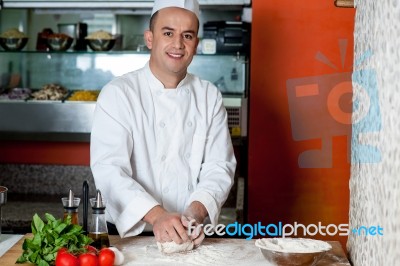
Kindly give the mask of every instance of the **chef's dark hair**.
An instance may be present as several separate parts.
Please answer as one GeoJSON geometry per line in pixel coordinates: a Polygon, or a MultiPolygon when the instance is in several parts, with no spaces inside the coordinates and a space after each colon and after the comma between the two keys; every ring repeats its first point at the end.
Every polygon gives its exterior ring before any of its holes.
{"type": "Polygon", "coordinates": [[[154,29],[154,25],[156,17],[157,16],[159,12],[157,10],[151,17],[150,19],[149,26],[150,31],[153,31],[154,29]]]}

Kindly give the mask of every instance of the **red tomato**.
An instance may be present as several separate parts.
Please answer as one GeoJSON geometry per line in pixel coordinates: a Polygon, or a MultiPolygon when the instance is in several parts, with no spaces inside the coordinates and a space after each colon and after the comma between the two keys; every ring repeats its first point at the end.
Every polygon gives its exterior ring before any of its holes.
{"type": "Polygon", "coordinates": [[[59,249],[57,253],[57,255],[63,253],[68,252],[68,249],[65,247],[63,247],[59,249]]]}
{"type": "Polygon", "coordinates": [[[81,254],[79,257],[79,260],[80,266],[98,266],[99,264],[99,263],[98,259],[96,255],[90,252],[88,253],[81,254]]]}
{"type": "Polygon", "coordinates": [[[65,248],[61,248],[58,252],[56,258],[55,265],[58,266],[79,266],[79,261],[77,257],[67,251],[69,250],[65,248]]]}
{"type": "Polygon", "coordinates": [[[98,256],[99,260],[99,266],[114,266],[115,254],[111,249],[107,248],[102,248],[100,251],[98,256]]]}
{"type": "Polygon", "coordinates": [[[91,253],[97,254],[98,252],[98,250],[94,247],[90,245],[89,245],[85,247],[88,253],[90,252],[91,253]]]}

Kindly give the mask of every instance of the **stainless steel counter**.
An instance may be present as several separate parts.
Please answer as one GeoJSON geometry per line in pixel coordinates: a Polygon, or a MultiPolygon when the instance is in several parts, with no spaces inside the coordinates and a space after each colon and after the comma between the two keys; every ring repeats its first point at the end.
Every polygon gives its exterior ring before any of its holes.
{"type": "MultiPolygon", "coordinates": [[[[87,142],[90,140],[90,136],[93,114],[95,108],[96,102],[56,101],[0,101],[0,108],[1,121],[0,126],[0,140],[35,140],[58,141],[80,141],[87,142]]],[[[235,128],[234,132],[240,136],[247,136],[247,100],[242,98],[234,97],[225,97],[224,102],[228,112],[228,122],[231,128],[235,128]]]]}

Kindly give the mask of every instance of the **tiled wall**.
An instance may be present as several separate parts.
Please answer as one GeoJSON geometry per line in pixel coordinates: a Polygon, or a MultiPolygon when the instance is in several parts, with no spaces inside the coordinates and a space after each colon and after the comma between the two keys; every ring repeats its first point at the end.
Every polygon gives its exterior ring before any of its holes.
{"type": "Polygon", "coordinates": [[[355,43],[353,82],[354,94],[353,107],[355,111],[353,119],[352,160],[350,187],[350,225],[351,231],[347,245],[351,260],[355,266],[362,265],[398,265],[400,256],[400,181],[399,177],[400,167],[400,121],[399,117],[400,109],[400,98],[399,89],[400,73],[399,69],[400,55],[399,51],[400,39],[399,33],[400,21],[400,5],[398,1],[383,0],[379,1],[370,1],[356,0],[355,43]],[[369,228],[367,232],[360,227],[369,228]]]}
{"type": "Polygon", "coordinates": [[[90,187],[90,192],[95,192],[94,181],[89,166],[43,165],[17,164],[0,164],[0,185],[5,186],[9,189],[8,194],[25,194],[40,195],[63,196],[67,196],[70,189],[77,195],[82,195],[82,186],[84,181],[87,180],[90,187]]]}
{"type": "MultiPolygon", "coordinates": [[[[2,208],[2,224],[3,232],[8,233],[25,233],[30,232],[30,226],[33,215],[37,213],[43,219],[45,213],[49,213],[58,218],[62,218],[63,212],[63,206],[60,198],[68,196],[70,188],[74,192],[75,196],[82,198],[83,181],[87,180],[89,184],[90,197],[94,197],[96,190],[91,172],[88,166],[43,165],[17,164],[0,164],[0,185],[8,188],[7,199],[7,203],[2,208]]],[[[78,210],[81,223],[83,215],[83,204],[81,203],[78,210]]]]}

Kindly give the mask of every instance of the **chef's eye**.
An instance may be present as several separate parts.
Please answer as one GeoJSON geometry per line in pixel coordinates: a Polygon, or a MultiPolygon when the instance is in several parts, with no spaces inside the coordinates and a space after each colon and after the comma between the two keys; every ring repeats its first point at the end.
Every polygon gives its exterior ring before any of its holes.
{"type": "Polygon", "coordinates": [[[190,34],[185,34],[184,37],[185,39],[192,40],[193,38],[194,37],[190,34]]]}
{"type": "Polygon", "coordinates": [[[170,37],[172,36],[172,32],[165,32],[164,35],[170,37]]]}

